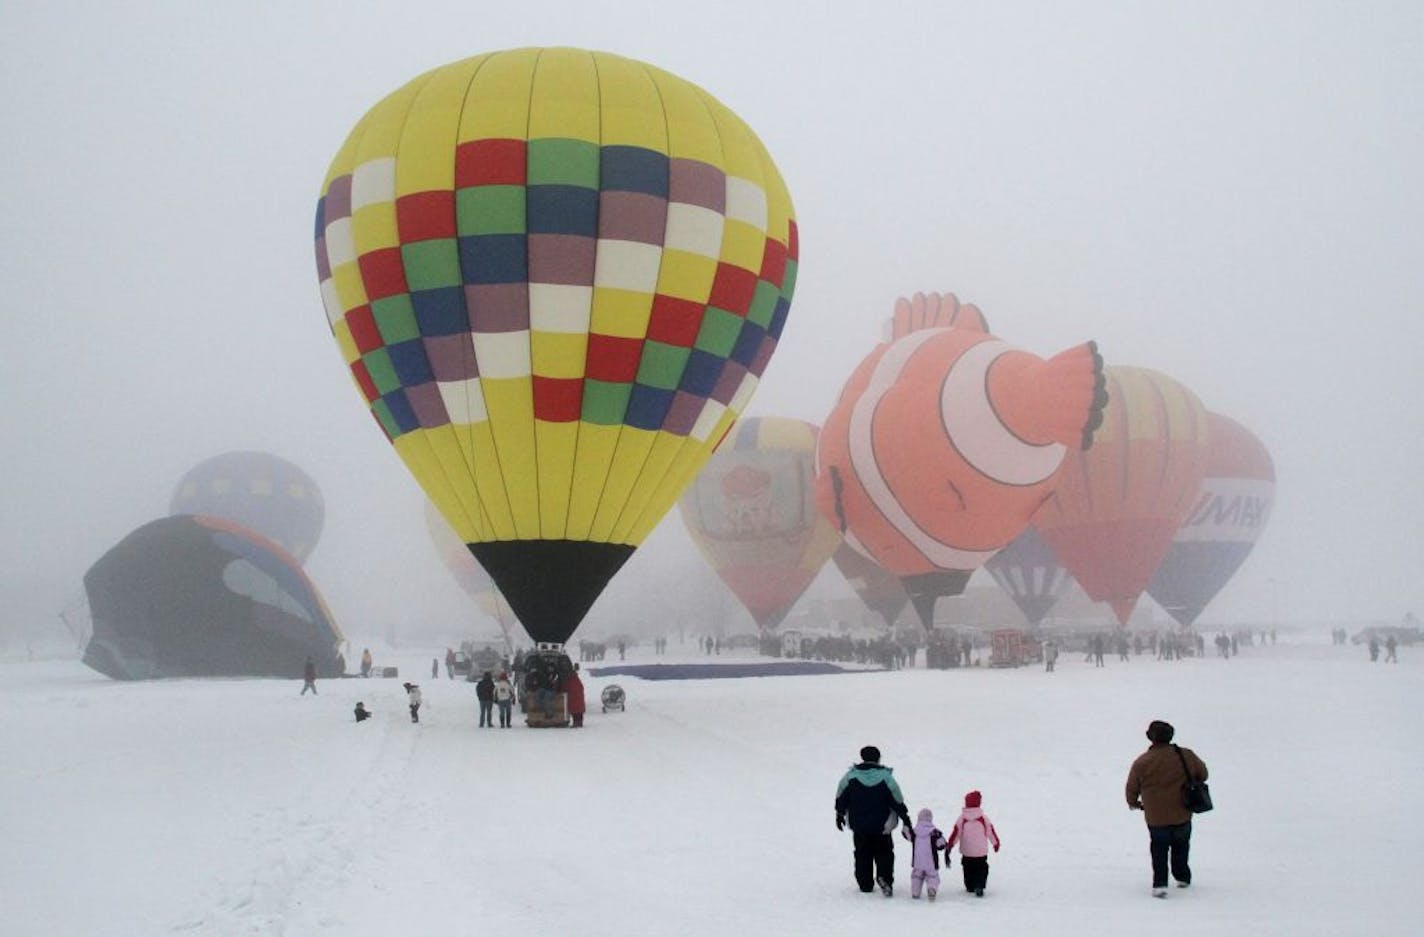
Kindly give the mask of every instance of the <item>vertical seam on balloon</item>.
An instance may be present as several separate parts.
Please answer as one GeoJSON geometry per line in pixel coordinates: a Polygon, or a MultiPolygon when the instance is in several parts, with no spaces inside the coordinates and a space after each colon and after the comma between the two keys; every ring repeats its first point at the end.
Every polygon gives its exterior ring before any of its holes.
{"type": "MultiPolygon", "coordinates": [[[[617,461],[619,451],[623,448],[627,429],[628,410],[632,402],[633,390],[637,384],[637,374],[641,366],[648,339],[647,334],[652,322],[651,312],[644,330],[639,351],[639,368],[635,370],[628,397],[624,405],[622,420],[618,430],[618,438],[608,459],[608,469],[604,474],[603,481],[595,504],[601,504],[617,461]]],[[[664,132],[667,143],[669,166],[669,178],[671,173],[671,135],[669,131],[666,108],[655,77],[644,62],[627,60],[642,70],[658,100],[663,119],[664,132]]],[[[659,249],[658,271],[654,278],[654,291],[649,300],[650,306],[655,299],[657,286],[661,275],[662,262],[665,255],[667,236],[667,226],[671,203],[670,193],[665,202],[664,211],[663,242],[659,249]]],[[[610,537],[621,521],[627,500],[620,506],[608,529],[610,537]]],[[[641,464],[634,478],[634,487],[641,474],[641,464]]],[[[593,526],[597,526],[597,508],[595,508],[593,526]]]]}
{"type": "Polygon", "coordinates": [[[602,217],[603,170],[604,166],[605,125],[603,109],[602,78],[597,54],[588,52],[594,74],[594,88],[597,100],[596,109],[598,124],[598,174],[597,189],[594,200],[594,265],[590,275],[590,288],[588,294],[588,325],[585,331],[585,346],[583,370],[580,386],[580,413],[574,424],[574,439],[570,457],[568,489],[562,526],[566,539],[569,539],[569,525],[575,501],[575,483],[579,461],[579,449],[584,423],[582,410],[584,397],[588,389],[589,357],[592,346],[594,293],[597,280],[597,259],[602,217]]]}
{"type": "MultiPolygon", "coordinates": [[[[473,496],[489,540],[496,540],[496,531],[493,519],[485,505],[479,485],[477,463],[474,457],[475,447],[473,425],[466,423],[464,446],[461,446],[461,456],[465,459],[469,473],[473,496]]],[[[473,341],[473,328],[469,304],[464,294],[464,271],[461,267],[461,301],[465,322],[464,342],[461,349],[468,365],[477,365],[473,341]]],[[[473,69],[460,100],[459,113],[457,120],[454,146],[457,154],[460,143],[459,128],[464,124],[464,114],[471,90],[480,73],[494,56],[488,54],[473,69]]],[[[457,198],[451,197],[452,228],[456,233],[456,263],[460,264],[460,253],[458,249],[458,215],[457,198]]],[[[467,410],[473,400],[468,382],[463,382],[467,410]]],[[[452,175],[452,195],[457,195],[458,190],[455,179],[452,175]]],[[[509,500],[501,477],[500,484],[505,491],[505,501],[509,500]]],[[[480,386],[483,395],[482,378],[475,377],[480,386]]],[[[459,431],[455,430],[455,435],[459,438],[459,431]]],[[[498,595],[497,584],[495,590],[498,595]]]]}
{"type": "MultiPolygon", "coordinates": [[[[437,73],[450,66],[428,72],[421,86],[410,98],[408,106],[402,118],[401,127],[395,141],[395,151],[393,155],[397,175],[401,162],[401,152],[405,145],[407,132],[411,125],[410,116],[417,102],[433,81],[437,73]]],[[[452,478],[443,459],[437,453],[434,446],[425,434],[434,431],[439,427],[431,428],[422,426],[417,428],[421,431],[417,437],[412,430],[413,442],[418,439],[430,458],[431,463],[439,473],[448,491],[454,493],[459,487],[452,478]]],[[[434,382],[434,372],[425,343],[425,337],[421,335],[420,352],[434,382]]],[[[404,245],[399,236],[399,218],[397,214],[396,224],[397,228],[397,249],[400,250],[404,245]]],[[[404,276],[408,273],[403,251],[401,251],[401,268],[404,276]]],[[[399,191],[393,191],[393,211],[399,203],[399,191]]],[[[441,407],[446,411],[447,425],[451,425],[448,411],[442,400],[441,407]]],[[[409,279],[407,275],[407,298],[410,297],[409,279]]],[[[459,502],[458,496],[452,500],[459,502]]],[[[417,323],[417,334],[419,334],[419,328],[417,323]]],[[[451,429],[453,435],[454,431],[452,424],[451,429]]],[[[393,187],[396,182],[393,177],[393,187]]],[[[454,211],[452,199],[452,212],[454,211]]]]}
{"type": "MultiPolygon", "coordinates": [[[[1158,452],[1159,462],[1157,474],[1157,491],[1158,495],[1167,490],[1175,444],[1174,435],[1170,409],[1167,404],[1165,388],[1159,374],[1153,373],[1144,375],[1147,385],[1150,389],[1152,405],[1157,413],[1161,430],[1161,445],[1158,452]]],[[[1171,506],[1173,513],[1177,512],[1181,494],[1175,494],[1171,506]]],[[[1173,526],[1180,522],[1179,517],[1173,526]]]]}
{"type": "MultiPolygon", "coordinates": [[[[534,108],[534,94],[538,79],[538,72],[545,50],[541,48],[536,51],[534,64],[530,72],[529,94],[527,98],[524,136],[525,140],[524,233],[525,248],[524,252],[525,316],[529,362],[529,409],[532,419],[530,430],[533,437],[533,500],[535,511],[532,528],[534,535],[531,539],[542,539],[542,506],[539,494],[539,461],[540,452],[538,426],[539,420],[534,406],[533,327],[529,284],[530,280],[529,245],[531,236],[529,218],[530,179],[528,170],[531,148],[532,113],[534,108]]],[[[516,539],[527,539],[518,537],[516,522],[516,539]]]]}
{"type": "MultiPolygon", "coordinates": [[[[629,490],[629,496],[617,509],[617,513],[609,529],[610,538],[614,537],[614,532],[624,523],[626,511],[632,498],[632,492],[645,483],[643,476],[653,449],[657,442],[658,434],[665,432],[660,423],[658,428],[652,431],[655,435],[633,477],[633,483],[629,490]]],[[[663,243],[660,248],[658,277],[654,282],[654,301],[657,294],[657,283],[660,282],[662,265],[667,251],[667,228],[671,211],[671,174],[672,148],[670,130],[667,135],[669,186],[668,196],[665,201],[664,214],[663,243]]],[[[648,76],[658,100],[665,128],[670,126],[665,102],[655,77],[645,63],[637,63],[648,76]]],[[[648,338],[645,330],[639,357],[639,370],[646,350],[648,338]]],[[[665,424],[667,414],[665,413],[661,422],[665,424]]],[[[648,323],[648,329],[652,324],[651,314],[648,323]]],[[[661,479],[650,482],[655,486],[661,479]]],[[[620,446],[622,441],[622,431],[620,430],[620,446]]],[[[716,126],[714,120],[713,128],[715,136],[716,126]]],[[[703,316],[706,313],[704,301],[703,316]]],[[[627,412],[625,408],[625,427],[627,412]]],[[[634,518],[635,525],[639,518],[634,518]]],[[[607,478],[605,478],[605,489],[607,484],[607,478]]],[[[632,400],[630,391],[629,403],[632,400]]],[[[676,389],[673,390],[675,400],[676,389]]],[[[718,138],[720,148],[720,135],[718,138]]]]}

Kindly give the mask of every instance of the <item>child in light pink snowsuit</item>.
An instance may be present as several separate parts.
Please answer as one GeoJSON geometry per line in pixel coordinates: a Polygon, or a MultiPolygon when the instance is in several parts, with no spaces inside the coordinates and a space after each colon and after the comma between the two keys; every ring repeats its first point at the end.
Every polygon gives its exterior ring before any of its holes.
{"type": "Polygon", "coordinates": [[[934,901],[940,884],[939,865],[939,851],[946,848],[945,859],[947,869],[949,860],[945,838],[942,832],[935,827],[931,810],[926,808],[919,811],[914,827],[902,827],[902,835],[912,843],[911,897],[915,899],[920,898],[922,887],[926,888],[929,901],[934,901]]]}
{"type": "Polygon", "coordinates": [[[988,867],[988,849],[991,845],[995,852],[999,851],[1000,841],[994,826],[983,813],[981,807],[981,795],[979,791],[971,791],[965,797],[965,806],[952,830],[945,847],[946,859],[955,842],[959,843],[962,858],[961,867],[966,891],[982,898],[987,883],[988,867]]]}

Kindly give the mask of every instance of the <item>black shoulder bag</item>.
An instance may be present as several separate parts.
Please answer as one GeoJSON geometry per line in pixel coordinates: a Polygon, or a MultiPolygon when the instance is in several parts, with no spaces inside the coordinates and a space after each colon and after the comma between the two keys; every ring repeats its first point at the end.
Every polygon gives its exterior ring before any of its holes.
{"type": "Polygon", "coordinates": [[[1182,789],[1183,802],[1187,809],[1194,814],[1204,813],[1213,810],[1213,804],[1208,784],[1204,781],[1194,780],[1179,746],[1175,745],[1171,746],[1176,750],[1182,765],[1186,779],[1182,789]]]}

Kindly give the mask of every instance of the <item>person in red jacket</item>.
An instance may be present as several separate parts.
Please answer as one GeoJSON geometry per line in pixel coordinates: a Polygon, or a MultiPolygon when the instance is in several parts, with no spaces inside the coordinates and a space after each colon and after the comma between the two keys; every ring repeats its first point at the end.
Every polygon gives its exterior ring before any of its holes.
{"type": "Polygon", "coordinates": [[[566,705],[567,711],[571,718],[573,727],[582,727],[584,714],[586,710],[585,697],[585,691],[579,673],[579,666],[576,662],[565,678],[561,689],[566,696],[566,705]]]}
{"type": "Polygon", "coordinates": [[[995,853],[1000,849],[999,837],[993,825],[981,810],[982,795],[978,790],[966,793],[963,811],[952,829],[945,847],[946,858],[955,843],[959,844],[962,858],[961,867],[965,889],[979,897],[983,897],[987,881],[989,866],[987,857],[990,845],[995,853]]]}

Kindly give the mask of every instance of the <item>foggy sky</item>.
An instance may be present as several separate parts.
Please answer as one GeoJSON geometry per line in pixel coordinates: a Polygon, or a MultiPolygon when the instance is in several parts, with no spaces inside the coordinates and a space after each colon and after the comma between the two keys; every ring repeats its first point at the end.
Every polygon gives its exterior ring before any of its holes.
{"type": "MultiPolygon", "coordinates": [[[[1191,387],[1208,407],[1248,426],[1272,452],[1279,481],[1273,519],[1244,568],[1207,610],[1203,623],[1271,618],[1354,621],[1424,612],[1418,560],[1424,511],[1420,354],[1424,346],[1424,4],[1398,3],[984,4],[888,3],[850,13],[831,3],[401,3],[87,4],[17,0],[0,7],[1,263],[6,340],[0,350],[4,485],[0,487],[0,628],[43,628],[81,594],[83,571],[134,527],[165,514],[174,484],[197,461],[231,449],[269,450],[300,465],[324,490],[327,526],[307,568],[349,634],[472,615],[427,541],[420,493],[355,392],[321,310],[313,259],[312,218],[325,168],[354,122],[383,95],[425,70],[478,52],[523,45],[575,45],[641,58],[704,86],[759,132],[796,202],[802,257],[790,322],[748,413],[823,421],[847,373],[873,347],[896,296],[939,289],[981,306],[998,336],[1042,355],[1094,338],[1108,363],[1157,368],[1191,387]]],[[[674,510],[593,613],[606,624],[649,583],[695,561],[674,510]]]]}

